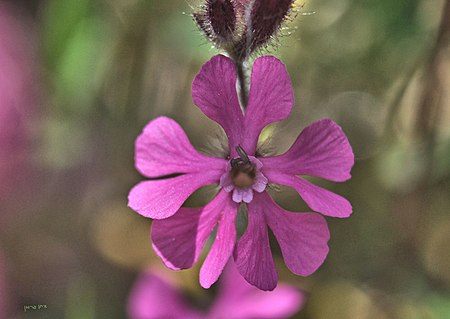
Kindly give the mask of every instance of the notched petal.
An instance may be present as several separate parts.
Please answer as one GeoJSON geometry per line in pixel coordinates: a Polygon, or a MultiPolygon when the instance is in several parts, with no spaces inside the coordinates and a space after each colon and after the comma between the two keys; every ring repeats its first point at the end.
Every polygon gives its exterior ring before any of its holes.
{"type": "Polygon", "coordinates": [[[225,165],[225,159],[210,157],[200,153],[194,149],[184,131],[177,122],[169,118],[161,116],[151,121],[144,129],[137,139],[135,145],[135,163],[136,167],[141,174],[147,177],[153,178],[180,173],[190,173],[201,172],[205,170],[221,170],[225,165]]]}
{"type": "Polygon", "coordinates": [[[220,177],[221,171],[211,171],[203,173],[189,174],[167,179],[144,181],[135,186],[130,192],[128,198],[128,206],[140,214],[145,217],[156,219],[163,219],[174,215],[186,200],[192,193],[201,187],[210,184],[217,183],[220,177]]]}
{"type": "Polygon", "coordinates": [[[350,144],[346,136],[341,127],[334,122],[328,119],[322,119],[312,124],[303,130],[297,139],[288,151],[282,155],[271,157],[261,159],[266,170],[275,170],[286,174],[315,176],[338,182],[342,182],[351,178],[350,172],[354,164],[354,155],[350,144]]]}
{"type": "Polygon", "coordinates": [[[242,137],[243,121],[243,114],[239,102],[236,90],[236,68],[234,62],[230,59],[222,55],[217,55],[203,65],[200,71],[195,78],[192,85],[192,95],[194,103],[199,107],[204,114],[222,126],[228,138],[232,157],[236,154],[235,148],[239,145],[242,137]]]}
{"type": "Polygon", "coordinates": [[[310,208],[314,211],[330,217],[345,218],[349,217],[352,213],[352,207],[349,201],[343,197],[332,192],[317,186],[303,179],[296,176],[273,172],[274,171],[266,171],[265,173],[269,180],[273,183],[289,186],[295,189],[310,208]]]}
{"type": "Polygon", "coordinates": [[[230,200],[229,196],[227,201],[221,212],[222,214],[219,223],[215,240],[204,262],[200,271],[200,283],[203,288],[210,288],[218,279],[229,260],[235,247],[236,235],[236,229],[235,220],[238,209],[238,205],[230,200]]]}
{"type": "Polygon", "coordinates": [[[286,211],[277,205],[266,192],[258,196],[258,200],[261,207],[265,212],[266,219],[276,238],[280,246],[285,263],[290,270],[297,275],[308,276],[315,272],[323,263],[329,251],[328,244],[330,235],[326,221],[323,217],[316,213],[295,213],[286,211]]]}
{"type": "Polygon", "coordinates": [[[248,105],[245,117],[245,130],[243,143],[242,147],[246,150],[248,154],[255,154],[257,144],[259,136],[263,128],[269,124],[285,119],[289,116],[292,110],[294,102],[294,95],[289,75],[284,64],[279,60],[272,56],[265,56],[257,59],[254,64],[252,70],[250,91],[248,105]]]}
{"type": "Polygon", "coordinates": [[[254,200],[248,207],[249,223],[246,231],[236,245],[234,253],[234,259],[238,270],[243,277],[251,284],[262,290],[270,291],[276,288],[278,280],[278,274],[275,267],[269,243],[268,230],[263,212],[254,200]]]}

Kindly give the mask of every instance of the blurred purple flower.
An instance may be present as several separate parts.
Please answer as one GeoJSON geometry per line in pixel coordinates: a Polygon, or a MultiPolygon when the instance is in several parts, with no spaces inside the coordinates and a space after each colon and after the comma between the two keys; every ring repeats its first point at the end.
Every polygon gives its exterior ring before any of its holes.
{"type": "Polygon", "coordinates": [[[0,6],[0,120],[0,197],[6,197],[22,178],[29,159],[26,153],[30,136],[27,125],[32,107],[35,102],[35,95],[33,91],[33,72],[30,41],[22,19],[5,3],[1,1],[0,6]]]}
{"type": "Polygon", "coordinates": [[[128,300],[128,314],[131,319],[221,319],[225,318],[232,319],[266,319],[288,318],[298,312],[304,304],[305,298],[301,292],[292,286],[282,285],[272,292],[263,292],[251,286],[245,282],[236,270],[235,266],[231,263],[227,267],[220,283],[218,294],[212,304],[207,311],[201,311],[190,306],[183,297],[179,289],[154,271],[142,274],[133,287],[128,300]]]}
{"type": "Polygon", "coordinates": [[[259,58],[255,61],[252,72],[249,100],[245,114],[241,111],[236,91],[236,74],[234,61],[219,54],[205,64],[193,82],[192,90],[194,103],[210,118],[222,126],[228,138],[231,155],[227,158],[208,157],[196,151],[179,125],[169,118],[160,117],[150,122],[136,141],[136,167],[144,175],[150,178],[159,178],[172,174],[182,174],[175,177],[141,182],[130,191],[129,206],[143,216],[156,219],[152,226],[153,247],[168,267],[176,270],[190,268],[196,262],[209,235],[218,223],[216,239],[200,271],[200,284],[207,289],[217,280],[233,252],[238,270],[248,282],[264,290],[271,290],[276,287],[278,276],[271,253],[267,225],[271,228],[280,246],[285,261],[289,269],[296,274],[306,276],[312,274],[324,261],[328,252],[329,231],[325,219],[316,213],[295,214],[284,210],[275,203],[265,190],[268,183],[286,185],[295,188],[312,210],[333,217],[348,217],[353,209],[346,199],[310,183],[296,175],[311,175],[339,182],[349,179],[354,160],[352,149],[342,129],[329,119],[317,121],[305,129],[286,153],[272,157],[257,157],[256,152],[258,138],[263,128],[269,124],[287,118],[292,110],[294,98],[289,76],[284,65],[274,57],[268,56],[259,58]],[[203,208],[180,208],[186,199],[196,190],[206,184],[220,183],[221,189],[213,200],[203,208]],[[246,231],[235,247],[236,236],[235,219],[240,202],[247,202],[249,223],[246,231]]]}

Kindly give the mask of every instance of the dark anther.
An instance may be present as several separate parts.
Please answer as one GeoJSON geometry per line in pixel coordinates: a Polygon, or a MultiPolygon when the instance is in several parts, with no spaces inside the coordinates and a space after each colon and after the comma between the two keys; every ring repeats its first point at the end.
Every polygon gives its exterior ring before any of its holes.
{"type": "Polygon", "coordinates": [[[248,165],[252,166],[252,165],[248,156],[241,146],[240,145],[235,148],[239,156],[238,158],[235,158],[231,160],[231,166],[235,169],[244,165],[248,165]]]}
{"type": "Polygon", "coordinates": [[[248,156],[241,146],[239,144],[237,147],[236,145],[236,150],[240,157],[244,163],[249,163],[250,161],[249,157],[248,156]]]}

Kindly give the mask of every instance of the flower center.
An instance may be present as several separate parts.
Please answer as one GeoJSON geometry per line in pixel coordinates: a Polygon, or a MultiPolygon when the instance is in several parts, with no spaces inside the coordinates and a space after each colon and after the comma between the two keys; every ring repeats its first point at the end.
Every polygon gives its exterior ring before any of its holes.
{"type": "Polygon", "coordinates": [[[243,202],[248,203],[252,202],[254,190],[259,193],[264,191],[268,183],[268,180],[261,171],[263,165],[258,159],[253,156],[248,156],[240,146],[236,146],[236,150],[239,156],[230,160],[227,165],[227,169],[220,179],[220,185],[224,191],[229,193],[232,192],[232,198],[234,202],[239,203],[243,202]]]}
{"type": "Polygon", "coordinates": [[[235,186],[243,188],[253,185],[256,175],[256,169],[255,164],[251,163],[250,159],[246,153],[241,146],[237,146],[236,150],[239,156],[238,158],[235,158],[230,161],[231,167],[231,173],[230,171],[232,181],[235,186]]]}
{"type": "Polygon", "coordinates": [[[232,163],[232,168],[230,173],[231,175],[232,181],[235,186],[238,187],[244,188],[249,187],[254,183],[256,175],[256,169],[254,165],[252,163],[248,162],[249,163],[240,162],[236,163],[236,161],[234,165],[232,163]]]}

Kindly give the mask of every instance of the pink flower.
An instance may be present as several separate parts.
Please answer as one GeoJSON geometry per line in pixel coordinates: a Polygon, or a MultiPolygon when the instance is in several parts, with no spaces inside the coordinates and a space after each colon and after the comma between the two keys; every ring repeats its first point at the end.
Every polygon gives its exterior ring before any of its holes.
{"type": "Polygon", "coordinates": [[[268,227],[272,230],[279,244],[285,261],[290,270],[296,274],[304,276],[310,275],[322,264],[328,253],[329,232],[324,217],[314,213],[291,213],[278,206],[265,191],[268,183],[287,185],[295,189],[312,210],[331,217],[348,217],[353,209],[346,199],[310,183],[297,175],[311,175],[339,182],[349,179],[354,160],[351,147],[341,128],[330,120],[324,119],[316,122],[304,129],[287,153],[272,157],[257,157],[256,153],[258,137],[266,125],[287,118],[292,110],[294,98],[289,76],[284,65],[277,58],[269,56],[258,58],[253,65],[248,106],[244,116],[240,107],[236,91],[236,74],[233,60],[219,54],[204,65],[192,83],[193,101],[207,116],[222,126],[228,138],[230,150],[229,158],[208,157],[196,151],[179,125],[169,118],[160,117],[150,122],[136,141],[136,167],[144,175],[150,178],[159,178],[172,174],[181,174],[176,177],[145,181],[134,187],[129,194],[129,206],[141,215],[155,219],[152,226],[153,247],[168,267],[175,270],[190,268],[197,260],[206,241],[217,224],[216,239],[200,271],[200,284],[207,289],[217,280],[232,253],[240,274],[250,283],[264,290],[274,290],[278,279],[269,244],[268,227]],[[195,191],[206,184],[220,183],[220,190],[214,199],[203,208],[181,208],[182,204],[195,191]],[[235,218],[241,201],[248,206],[248,228],[235,246],[236,237],[235,218]]]}
{"type": "Polygon", "coordinates": [[[163,318],[172,319],[249,319],[253,318],[264,319],[288,318],[298,312],[304,303],[305,299],[304,295],[293,287],[286,285],[281,285],[271,293],[261,291],[247,284],[237,272],[234,265],[230,263],[225,272],[217,296],[207,311],[201,311],[193,308],[186,302],[177,288],[162,276],[158,275],[155,271],[142,274],[132,289],[128,302],[128,314],[131,319],[159,319],[163,318]]]}

